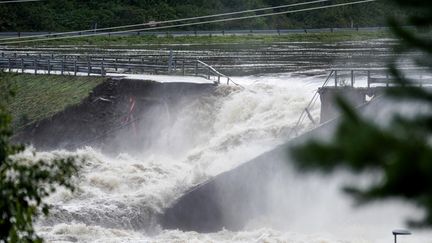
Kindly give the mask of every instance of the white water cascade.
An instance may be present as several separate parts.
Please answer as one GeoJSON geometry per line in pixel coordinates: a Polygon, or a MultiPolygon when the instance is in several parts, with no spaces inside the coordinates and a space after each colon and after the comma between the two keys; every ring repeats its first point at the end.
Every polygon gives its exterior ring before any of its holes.
{"type": "MultiPolygon", "coordinates": [[[[286,141],[300,114],[326,76],[294,76],[290,74],[273,75],[242,77],[233,78],[246,89],[234,89],[221,86],[218,91],[220,95],[206,99],[199,99],[184,107],[177,117],[171,118],[169,124],[161,120],[162,127],[150,150],[134,155],[125,152],[116,156],[106,155],[95,148],[86,147],[73,151],[38,152],[33,156],[30,149],[21,155],[30,159],[63,157],[73,155],[86,160],[76,180],[78,189],[74,194],[61,189],[48,199],[53,206],[50,217],[38,221],[38,232],[49,242],[317,242],[392,242],[391,230],[395,227],[402,227],[404,216],[422,214],[401,202],[374,205],[364,210],[352,208],[350,199],[344,196],[339,190],[340,183],[347,175],[328,177],[317,175],[302,175],[290,170],[287,175],[292,181],[287,192],[293,196],[284,212],[293,216],[284,220],[274,215],[252,220],[242,232],[223,231],[209,234],[162,229],[155,220],[155,215],[161,212],[188,189],[212,177],[246,162],[286,141]],[[328,204],[338,205],[341,215],[331,215],[325,210],[328,204]]],[[[411,237],[402,242],[426,242],[424,238],[411,237]]],[[[310,110],[316,118],[319,113],[319,105],[310,110]]],[[[275,193],[285,193],[281,188],[274,188],[275,193]]],[[[310,128],[312,124],[304,124],[303,132],[310,128]]]]}

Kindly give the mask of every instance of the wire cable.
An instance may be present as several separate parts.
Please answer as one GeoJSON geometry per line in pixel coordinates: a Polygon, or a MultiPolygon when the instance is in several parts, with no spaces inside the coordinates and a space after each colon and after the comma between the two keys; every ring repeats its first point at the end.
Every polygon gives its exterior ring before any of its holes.
{"type": "Polygon", "coordinates": [[[137,24],[118,26],[104,28],[94,29],[89,29],[77,31],[73,31],[57,33],[45,34],[39,35],[35,35],[17,38],[17,37],[6,38],[0,39],[0,41],[8,40],[23,39],[35,38],[42,37],[63,35],[72,34],[76,34],[88,32],[94,32],[110,30],[122,29],[143,26],[149,26],[165,24],[179,22],[194,20],[219,17],[234,15],[248,13],[278,9],[306,5],[331,1],[332,0],[317,0],[313,1],[292,4],[284,5],[248,10],[233,12],[218,14],[209,15],[194,17],[161,21],[149,22],[147,23],[137,24]]]}
{"type": "Polygon", "coordinates": [[[98,36],[116,34],[120,34],[132,32],[136,32],[154,30],[167,29],[181,27],[192,26],[213,23],[226,22],[230,21],[250,19],[264,17],[286,14],[302,12],[325,9],[334,8],[344,6],[354,5],[359,4],[378,1],[376,0],[362,0],[353,2],[337,4],[315,7],[294,10],[284,11],[273,13],[262,14],[258,15],[237,17],[234,18],[220,19],[204,21],[188,23],[174,25],[154,27],[139,29],[126,30],[120,31],[110,32],[96,33],[84,35],[80,35],[57,37],[40,39],[28,40],[16,41],[4,42],[0,42],[0,45],[24,43],[45,41],[65,39],[81,38],[86,37],[98,36]]]}

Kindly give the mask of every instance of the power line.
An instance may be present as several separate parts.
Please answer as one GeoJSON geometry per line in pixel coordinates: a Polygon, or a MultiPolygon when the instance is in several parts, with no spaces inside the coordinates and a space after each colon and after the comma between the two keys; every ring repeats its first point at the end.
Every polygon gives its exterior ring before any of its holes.
{"type": "Polygon", "coordinates": [[[15,3],[20,3],[31,2],[35,2],[44,1],[42,0],[11,0],[9,1],[0,1],[0,4],[15,3]]]}
{"type": "Polygon", "coordinates": [[[48,34],[28,36],[24,37],[16,38],[16,37],[0,39],[0,41],[9,40],[36,38],[43,37],[63,35],[72,34],[79,34],[87,32],[103,31],[108,30],[122,29],[143,26],[149,26],[151,27],[155,25],[165,24],[179,22],[194,20],[219,17],[234,15],[248,13],[278,9],[292,7],[300,6],[331,1],[332,0],[316,0],[314,1],[304,2],[292,4],[270,7],[248,10],[233,12],[218,14],[209,15],[194,17],[161,21],[150,22],[146,23],[119,26],[103,28],[95,29],[91,29],[76,31],[65,32],[48,34]]]}
{"type": "Polygon", "coordinates": [[[21,43],[36,42],[54,40],[67,39],[87,37],[114,34],[119,34],[131,32],[154,30],[166,29],[173,28],[190,26],[206,24],[213,23],[225,22],[239,20],[250,19],[264,17],[286,14],[302,12],[339,7],[359,4],[378,1],[376,0],[362,0],[360,1],[323,6],[307,8],[295,10],[284,11],[280,12],[263,14],[250,16],[245,16],[232,18],[211,20],[198,22],[187,23],[174,25],[154,27],[147,28],[141,29],[136,29],[120,31],[110,32],[98,33],[83,35],[79,35],[58,37],[39,39],[32,40],[14,41],[0,43],[0,45],[9,44],[16,44],[21,43]]]}

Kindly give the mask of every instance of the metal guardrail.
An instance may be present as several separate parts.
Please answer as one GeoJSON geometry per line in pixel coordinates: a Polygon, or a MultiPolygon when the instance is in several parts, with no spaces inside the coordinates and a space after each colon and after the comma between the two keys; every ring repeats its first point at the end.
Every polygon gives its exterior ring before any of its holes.
{"type": "MultiPolygon", "coordinates": [[[[366,78],[367,88],[370,88],[374,86],[382,86],[389,87],[393,85],[398,85],[396,79],[393,75],[389,73],[388,68],[340,68],[336,69],[332,69],[331,72],[334,72],[334,87],[345,86],[356,87],[356,80],[359,76],[366,78]]],[[[406,67],[397,69],[402,72],[405,77],[410,79],[413,83],[412,84],[424,85],[427,84],[432,84],[432,76],[428,73],[428,69],[423,68],[411,67],[406,67]]]]}
{"type": "Polygon", "coordinates": [[[212,74],[217,77],[217,83],[220,84],[221,82],[221,78],[225,78],[228,86],[230,83],[230,82],[236,85],[240,85],[236,83],[228,76],[223,74],[218,71],[213,67],[199,60],[197,60],[197,63],[203,66],[208,69],[208,71],[207,76],[210,81],[211,75],[212,74]]]}
{"type": "MultiPolygon", "coordinates": [[[[298,137],[298,130],[301,125],[307,117],[313,124],[313,125],[317,125],[318,123],[319,122],[315,120],[310,112],[310,110],[316,103],[319,97],[319,93],[318,90],[320,89],[317,89],[314,94],[311,100],[306,107],[302,112],[294,127],[291,131],[289,135],[290,135],[290,138],[293,134],[298,137]]],[[[329,83],[332,77],[334,76],[335,72],[331,70],[325,81],[321,87],[321,88],[326,87],[329,83]]]]}
{"type": "MultiPolygon", "coordinates": [[[[395,78],[388,73],[388,68],[339,68],[335,69],[331,69],[329,74],[323,84],[320,88],[329,87],[338,87],[365,88],[370,89],[376,87],[391,87],[389,86],[400,85],[395,82],[395,78]],[[356,78],[360,76],[366,77],[367,87],[356,87],[356,78]],[[344,81],[342,86],[340,82],[342,78],[350,80],[348,83],[344,81]],[[334,86],[329,86],[330,82],[334,80],[334,86]]],[[[432,85],[432,76],[426,75],[429,69],[410,67],[398,69],[413,81],[415,81],[409,85],[432,85]]],[[[291,130],[290,135],[298,136],[299,128],[307,117],[316,126],[318,123],[313,117],[310,111],[311,109],[316,103],[319,97],[319,89],[317,89],[311,100],[301,114],[293,129],[291,130]]]]}
{"type": "Polygon", "coordinates": [[[213,77],[216,84],[220,84],[222,79],[226,79],[227,85],[232,84],[238,85],[228,76],[218,71],[210,65],[199,60],[187,58],[175,58],[171,51],[170,55],[156,55],[140,57],[140,56],[111,57],[105,56],[87,56],[74,55],[70,56],[62,55],[58,57],[52,54],[50,55],[33,55],[23,54],[19,55],[16,53],[5,55],[5,53],[0,53],[0,68],[9,72],[19,72],[23,73],[31,70],[32,73],[38,74],[42,71],[44,74],[77,75],[78,73],[90,75],[98,75],[105,76],[109,73],[142,73],[161,74],[191,76],[199,76],[211,80],[213,77]]]}

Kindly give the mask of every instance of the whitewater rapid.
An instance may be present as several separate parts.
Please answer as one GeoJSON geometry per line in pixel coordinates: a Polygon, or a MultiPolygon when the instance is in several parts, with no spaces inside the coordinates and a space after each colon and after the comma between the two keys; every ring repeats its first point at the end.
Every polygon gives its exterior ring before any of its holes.
{"type": "MultiPolygon", "coordinates": [[[[60,157],[75,156],[85,161],[76,181],[78,189],[73,193],[61,189],[47,200],[53,205],[50,216],[37,222],[38,233],[49,242],[318,242],[390,242],[392,238],[388,230],[379,234],[368,234],[374,230],[374,223],[379,222],[380,230],[387,230],[384,225],[390,220],[381,217],[391,215],[401,209],[408,214],[419,212],[401,203],[393,203],[387,211],[381,209],[366,211],[365,223],[351,225],[352,231],[338,233],[337,227],[342,222],[335,222],[331,232],[321,229],[318,221],[322,221],[326,224],[333,224],[331,215],[325,213],[325,204],[316,207],[310,201],[310,196],[302,195],[304,187],[300,185],[290,185],[292,193],[298,195],[291,210],[298,219],[285,229],[274,227],[272,216],[252,222],[242,232],[232,232],[225,230],[209,234],[161,229],[156,220],[156,216],[193,186],[197,185],[223,172],[230,170],[287,141],[301,113],[325,78],[325,75],[311,76],[298,76],[288,73],[286,74],[239,77],[232,78],[244,88],[220,86],[217,91],[220,95],[199,99],[182,108],[177,117],[169,117],[169,121],[158,131],[159,136],[150,149],[140,154],[126,152],[116,155],[106,155],[96,148],[84,147],[71,152],[62,150],[47,152],[37,152],[34,157],[30,148],[20,156],[32,159],[52,159],[60,157]],[[302,205],[312,205],[310,213],[304,212],[303,219],[296,207],[300,209],[302,205]],[[307,224],[311,226],[309,230],[303,230],[307,224]],[[349,235],[353,232],[359,232],[355,235],[349,235]]],[[[328,198],[337,197],[334,203],[341,203],[341,215],[351,211],[348,200],[339,194],[339,179],[313,180],[308,186],[314,188],[320,194],[327,194],[328,198]],[[321,185],[324,180],[328,185],[321,185]]],[[[310,109],[313,116],[319,118],[319,103],[310,109]]],[[[309,121],[301,126],[302,131],[306,131],[313,126],[309,121]]],[[[395,226],[403,226],[403,221],[397,213],[395,226]]],[[[166,114],[160,116],[162,120],[168,119],[166,114]]],[[[418,242],[408,240],[402,242],[418,242]]],[[[326,203],[333,202],[331,198],[326,203]]]]}

